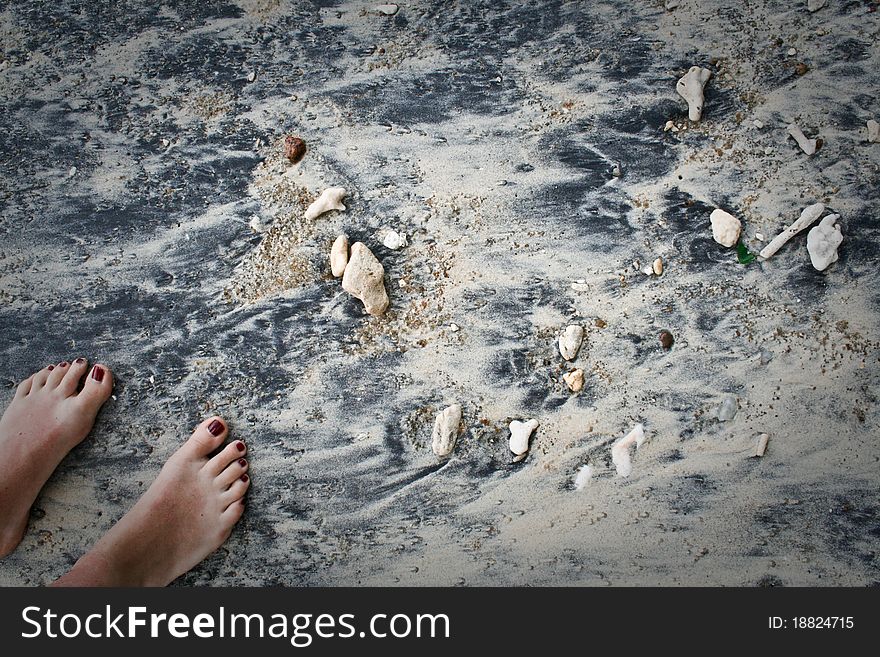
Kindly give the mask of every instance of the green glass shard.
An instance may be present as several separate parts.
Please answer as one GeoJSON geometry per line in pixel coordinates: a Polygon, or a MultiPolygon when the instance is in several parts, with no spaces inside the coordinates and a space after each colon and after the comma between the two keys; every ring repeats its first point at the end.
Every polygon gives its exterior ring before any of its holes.
{"type": "Polygon", "coordinates": [[[750,252],[746,246],[745,246],[741,240],[737,244],[737,255],[739,263],[744,264],[748,264],[756,260],[757,256],[756,254],[750,252]]]}

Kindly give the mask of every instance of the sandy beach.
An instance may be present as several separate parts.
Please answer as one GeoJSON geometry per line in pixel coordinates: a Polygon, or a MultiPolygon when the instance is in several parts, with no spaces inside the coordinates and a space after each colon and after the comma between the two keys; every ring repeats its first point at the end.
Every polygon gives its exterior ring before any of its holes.
{"type": "Polygon", "coordinates": [[[36,502],[24,542],[0,564],[0,585],[45,585],[63,574],[136,500],[200,419],[219,413],[249,448],[251,481],[246,513],[226,545],[175,585],[860,586],[880,584],[880,272],[880,143],[869,142],[868,121],[880,121],[880,13],[877,2],[830,0],[814,12],[802,1],[399,2],[253,0],[119,4],[55,2],[6,2],[0,21],[0,404],[11,400],[16,382],[48,363],[83,356],[110,364],[117,384],[91,435],[66,458],[36,502]],[[340,233],[367,246],[383,266],[389,309],[371,316],[331,272],[329,250],[340,233]],[[768,258],[753,257],[816,202],[837,219],[843,238],[836,261],[820,272],[811,264],[806,228],[768,258]],[[700,121],[692,121],[676,83],[695,65],[709,71],[700,121]],[[462,407],[451,455],[431,451],[435,417],[453,403],[462,407]],[[718,208],[741,220],[740,250],[716,242],[709,216],[718,208]],[[645,431],[625,478],[612,459],[612,446],[640,423],[645,431]],[[306,220],[308,205],[331,186],[345,188],[344,206],[306,220]],[[537,420],[522,459],[511,452],[509,424],[537,420]],[[584,331],[574,357],[563,358],[557,341],[569,325],[584,331]],[[301,137],[307,152],[295,165],[284,155],[285,136],[301,137]],[[793,123],[817,149],[809,156],[788,132],[793,123]],[[562,377],[583,371],[576,393],[562,377]],[[390,230],[407,239],[389,249],[390,230]]]}

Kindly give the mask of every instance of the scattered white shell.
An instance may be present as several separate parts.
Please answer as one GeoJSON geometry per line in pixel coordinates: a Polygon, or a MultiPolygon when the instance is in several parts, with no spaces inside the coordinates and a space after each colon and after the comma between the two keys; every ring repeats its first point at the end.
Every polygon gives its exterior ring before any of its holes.
{"type": "Polygon", "coordinates": [[[400,249],[408,244],[407,235],[399,233],[391,229],[385,236],[383,240],[383,245],[387,248],[394,250],[400,249]]]}
{"type": "Polygon", "coordinates": [[[251,71],[248,75],[247,78],[248,82],[252,82],[251,83],[255,81],[257,75],[255,71],[251,71]]]}
{"type": "Polygon", "coordinates": [[[342,282],[343,289],[362,301],[368,313],[375,315],[383,315],[389,304],[389,299],[384,284],[384,268],[367,246],[360,242],[355,242],[351,247],[351,253],[349,261],[344,271],[342,282]]]}
{"type": "Polygon", "coordinates": [[[704,87],[712,75],[711,71],[702,68],[698,66],[693,66],[689,70],[682,78],[678,80],[676,87],[678,94],[687,101],[689,108],[689,119],[692,121],[699,121],[702,115],[704,99],[704,87]]]}
{"type": "Polygon", "coordinates": [[[807,0],[807,7],[809,12],[815,12],[825,6],[827,0],[807,0]]]}
{"type": "Polygon", "coordinates": [[[589,465],[583,465],[578,470],[574,480],[574,489],[579,491],[585,488],[591,481],[593,474],[593,468],[589,465]]]}
{"type": "Polygon", "coordinates": [[[436,418],[432,435],[432,449],[435,455],[443,457],[449,455],[452,451],[455,445],[458,433],[462,415],[462,410],[460,404],[452,404],[439,413],[436,418]]]}
{"type": "Polygon", "coordinates": [[[761,129],[764,127],[764,123],[757,119],[753,121],[754,128],[761,129]]]}
{"type": "Polygon", "coordinates": [[[305,212],[305,219],[312,220],[324,213],[333,210],[338,210],[345,211],[346,207],[343,205],[342,200],[346,195],[346,190],[341,187],[334,187],[324,190],[318,198],[309,206],[305,212]]]}
{"type": "Polygon", "coordinates": [[[755,238],[760,241],[764,241],[764,239],[765,239],[763,234],[759,232],[756,232],[755,234],[755,238]]]}
{"type": "Polygon", "coordinates": [[[510,451],[517,455],[523,455],[529,450],[529,439],[534,430],[540,425],[536,419],[531,419],[526,422],[514,420],[509,425],[510,432],[509,445],[510,451]]]}
{"type": "Polygon", "coordinates": [[[740,236],[741,230],[741,223],[739,219],[731,214],[721,209],[714,209],[710,216],[713,238],[716,242],[726,247],[731,247],[736,244],[740,236]]]}
{"type": "Polygon", "coordinates": [[[450,323],[449,328],[449,329],[452,333],[457,332],[461,329],[460,328],[457,324],[453,323],[450,323]]]}
{"type": "Polygon", "coordinates": [[[584,383],[584,371],[579,368],[565,374],[563,374],[563,380],[567,385],[571,392],[578,392],[583,389],[584,383]]]}
{"type": "Polygon", "coordinates": [[[612,462],[615,465],[618,475],[622,477],[627,477],[631,474],[632,468],[630,454],[630,449],[634,444],[637,449],[643,444],[645,438],[643,425],[639,423],[625,436],[614,443],[611,448],[612,462]]]}
{"type": "Polygon", "coordinates": [[[69,169],[68,174],[68,178],[72,178],[76,175],[78,170],[76,166],[74,166],[69,169]]]}
{"type": "Polygon", "coordinates": [[[348,263],[349,255],[349,240],[347,235],[341,234],[336,239],[331,247],[330,258],[331,271],[333,276],[338,278],[343,276],[345,270],[348,263]]]}
{"type": "Polygon", "coordinates": [[[880,123],[872,119],[867,121],[867,125],[868,141],[871,143],[880,143],[880,123]]]}
{"type": "Polygon", "coordinates": [[[255,232],[261,233],[265,231],[266,227],[264,223],[261,218],[257,215],[253,215],[249,223],[249,227],[255,232]]]}
{"type": "Polygon", "coordinates": [[[833,214],[823,218],[820,223],[809,231],[807,238],[807,248],[812,265],[819,271],[824,271],[827,267],[838,259],[837,250],[843,239],[842,233],[837,222],[839,215],[833,214]]]}
{"type": "Polygon", "coordinates": [[[758,436],[758,438],[754,456],[757,457],[763,457],[766,451],[768,445],[769,439],[769,434],[763,433],[758,436]]]}
{"type": "Polygon", "coordinates": [[[739,406],[737,397],[731,394],[727,394],[723,398],[717,410],[717,416],[720,421],[729,421],[734,419],[738,411],[739,406]]]}
{"type": "Polygon", "coordinates": [[[394,16],[398,11],[400,7],[396,4],[390,3],[388,4],[381,4],[373,7],[373,11],[376,13],[381,14],[388,16],[394,16]]]}
{"type": "Polygon", "coordinates": [[[804,153],[808,155],[813,155],[817,149],[817,139],[808,139],[796,124],[793,123],[788,126],[788,132],[790,136],[794,138],[804,153]]]}
{"type": "Polygon", "coordinates": [[[661,257],[657,257],[652,264],[652,269],[653,273],[657,276],[661,276],[663,272],[663,262],[661,257]]]}
{"type": "Polygon", "coordinates": [[[806,228],[817,220],[825,210],[825,206],[821,203],[816,203],[805,208],[798,219],[778,235],[759,253],[760,257],[767,259],[773,255],[786,243],[794,236],[806,228]]]}
{"type": "Polygon", "coordinates": [[[581,346],[584,334],[584,330],[582,326],[578,325],[569,325],[562,334],[558,337],[558,347],[561,355],[567,360],[573,360],[576,356],[581,346]]]}

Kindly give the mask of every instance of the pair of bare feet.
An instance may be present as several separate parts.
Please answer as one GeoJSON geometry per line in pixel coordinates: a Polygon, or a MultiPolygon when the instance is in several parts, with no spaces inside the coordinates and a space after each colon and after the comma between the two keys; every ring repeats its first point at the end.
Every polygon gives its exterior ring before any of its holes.
{"type": "MultiPolygon", "coordinates": [[[[224,420],[213,416],[200,424],[182,447],[169,459],[150,488],[121,520],[54,585],[76,586],[164,586],[196,565],[225,542],[244,510],[244,496],[249,484],[246,446],[239,440],[219,449],[229,433],[224,420]]],[[[30,509],[41,488],[67,453],[88,435],[100,407],[110,396],[113,384],[112,374],[107,366],[98,363],[90,369],[85,358],[46,367],[21,383],[0,422],[0,453],[4,453],[4,466],[0,471],[0,559],[14,550],[24,535],[30,509]]]]}

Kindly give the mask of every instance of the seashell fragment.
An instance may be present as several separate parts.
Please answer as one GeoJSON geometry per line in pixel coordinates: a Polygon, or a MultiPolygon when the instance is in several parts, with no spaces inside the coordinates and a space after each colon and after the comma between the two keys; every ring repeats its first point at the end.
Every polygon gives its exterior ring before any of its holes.
{"type": "Polygon", "coordinates": [[[343,276],[345,270],[348,263],[349,255],[349,241],[347,235],[343,234],[338,236],[331,247],[330,258],[331,271],[333,276],[338,278],[343,276]]]}
{"type": "Polygon", "coordinates": [[[806,137],[802,131],[797,125],[792,123],[787,128],[789,135],[794,138],[803,152],[808,155],[812,155],[816,152],[818,144],[817,139],[810,139],[806,137]]]}
{"type": "Polygon", "coordinates": [[[558,347],[561,355],[567,360],[573,360],[576,356],[581,346],[584,334],[584,330],[582,326],[578,325],[569,325],[558,339],[558,347]]]}
{"type": "Polygon", "coordinates": [[[584,465],[579,468],[574,480],[574,489],[579,491],[585,488],[590,483],[593,473],[593,468],[589,465],[584,465]]]}
{"type": "Polygon", "coordinates": [[[698,66],[693,66],[689,70],[676,84],[676,89],[679,95],[687,101],[689,109],[689,119],[696,122],[700,120],[702,115],[704,100],[704,87],[712,75],[711,71],[702,68],[698,66]]]}
{"type": "Polygon", "coordinates": [[[439,413],[436,418],[432,435],[432,449],[435,455],[442,457],[447,456],[453,451],[457,438],[462,415],[462,410],[460,404],[452,404],[439,413]]]}
{"type": "Polygon", "coordinates": [[[630,454],[630,449],[634,444],[637,449],[643,444],[645,438],[643,425],[639,423],[625,436],[614,443],[611,448],[612,462],[615,465],[618,475],[622,477],[628,477],[631,473],[632,468],[630,454]]]}
{"type": "Polygon", "coordinates": [[[812,265],[819,271],[824,271],[827,267],[838,259],[837,249],[842,242],[843,238],[840,228],[837,222],[839,215],[833,214],[823,218],[820,223],[809,231],[807,238],[807,248],[812,265]]]}
{"type": "Polygon", "coordinates": [[[509,425],[510,432],[509,445],[510,451],[519,456],[526,454],[529,448],[529,440],[531,435],[539,425],[538,420],[531,419],[526,422],[522,422],[517,420],[512,421],[509,425]]]}
{"type": "Polygon", "coordinates": [[[778,235],[766,246],[761,250],[759,254],[761,258],[768,259],[778,251],[787,241],[816,221],[825,210],[825,206],[821,203],[816,203],[805,208],[798,219],[778,235]]]}
{"type": "Polygon", "coordinates": [[[763,457],[766,451],[768,445],[769,439],[769,434],[763,433],[758,436],[758,438],[754,456],[757,457],[763,457]]]}
{"type": "Polygon", "coordinates": [[[731,247],[735,245],[740,237],[741,229],[741,223],[739,219],[726,211],[719,209],[714,209],[710,216],[713,238],[716,242],[726,247],[731,247]]]}
{"type": "Polygon", "coordinates": [[[312,220],[324,213],[333,210],[338,210],[345,211],[346,207],[342,202],[342,198],[346,196],[346,190],[341,187],[334,187],[324,190],[318,198],[309,206],[305,212],[305,219],[312,220]]]}
{"type": "Polygon", "coordinates": [[[384,269],[382,265],[365,244],[356,241],[351,247],[351,255],[343,274],[342,285],[343,289],[363,302],[368,313],[372,315],[382,315],[386,310],[389,304],[389,299],[384,284],[384,269]]]}
{"type": "Polygon", "coordinates": [[[391,229],[385,236],[383,240],[383,245],[387,248],[394,250],[400,249],[408,244],[407,236],[405,234],[399,233],[391,229]]]}

